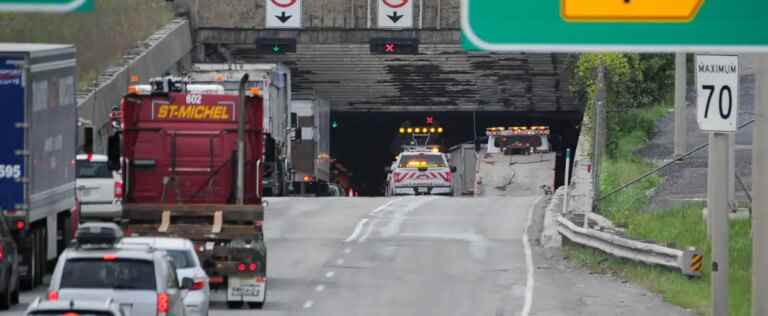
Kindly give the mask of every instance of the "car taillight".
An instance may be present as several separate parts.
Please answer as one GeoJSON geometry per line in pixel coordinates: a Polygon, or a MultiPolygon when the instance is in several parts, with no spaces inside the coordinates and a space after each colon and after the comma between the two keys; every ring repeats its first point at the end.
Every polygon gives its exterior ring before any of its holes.
{"type": "Polygon", "coordinates": [[[57,291],[53,290],[51,291],[49,291],[47,297],[49,301],[57,301],[59,298],[59,294],[57,291]]]}
{"type": "Polygon", "coordinates": [[[79,314],[75,312],[66,312],[68,313],[64,313],[63,316],[79,316],[79,314]]]}
{"type": "Polygon", "coordinates": [[[118,181],[114,183],[114,198],[117,200],[122,200],[124,195],[124,186],[123,182],[119,181],[118,181]]]}
{"type": "Polygon", "coordinates": [[[26,226],[25,222],[22,220],[17,220],[15,224],[17,230],[22,231],[26,226]]]}
{"type": "Polygon", "coordinates": [[[242,272],[246,271],[246,267],[245,263],[242,263],[238,264],[237,270],[240,272],[242,272]]]}
{"type": "Polygon", "coordinates": [[[196,280],[193,284],[191,290],[200,290],[204,288],[205,282],[204,280],[196,280]]]}
{"type": "Polygon", "coordinates": [[[4,261],[5,257],[5,250],[3,246],[1,244],[0,247],[0,262],[4,261]]]}
{"type": "Polygon", "coordinates": [[[163,316],[167,315],[169,308],[169,297],[167,293],[158,293],[157,298],[157,315],[159,316],[163,316]]]}
{"type": "Polygon", "coordinates": [[[257,267],[257,264],[255,263],[251,263],[248,265],[248,269],[253,272],[256,271],[257,267]]]}

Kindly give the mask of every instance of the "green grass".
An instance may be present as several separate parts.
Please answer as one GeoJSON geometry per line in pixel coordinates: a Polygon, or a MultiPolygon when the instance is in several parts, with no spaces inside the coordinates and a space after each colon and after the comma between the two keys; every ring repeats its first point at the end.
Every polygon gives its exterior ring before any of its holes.
{"type": "MultiPolygon", "coordinates": [[[[627,212],[621,215],[627,226],[629,235],[636,238],[661,241],[671,246],[685,248],[692,246],[704,252],[705,266],[701,279],[689,279],[677,271],[635,263],[627,260],[617,259],[596,250],[570,245],[564,247],[564,254],[572,262],[585,266],[594,272],[611,273],[662,295],[666,301],[692,310],[701,315],[709,315],[710,293],[710,275],[706,267],[711,254],[705,226],[701,215],[702,205],[692,205],[682,208],[650,212],[627,212]]],[[[751,223],[747,220],[730,222],[730,274],[729,295],[730,315],[750,315],[751,301],[751,223]]]]}
{"type": "MultiPolygon", "coordinates": [[[[701,212],[703,204],[691,204],[680,208],[665,210],[646,210],[648,203],[648,192],[662,183],[663,178],[654,175],[600,202],[599,211],[619,226],[626,228],[629,236],[642,240],[652,240],[662,244],[680,249],[694,247],[704,252],[706,264],[710,257],[710,249],[701,212]]],[[[564,247],[564,253],[572,262],[585,266],[594,271],[614,274],[662,295],[666,301],[688,308],[702,315],[708,315],[710,302],[709,273],[705,268],[701,278],[690,280],[679,272],[663,268],[650,266],[612,257],[599,251],[569,244],[564,247]]],[[[614,136],[615,144],[610,155],[602,161],[600,190],[605,193],[654,168],[653,164],[634,154],[635,150],[645,145],[653,130],[656,121],[667,112],[668,107],[659,106],[649,109],[628,111],[613,118],[620,121],[621,132],[614,136]]],[[[751,306],[751,225],[749,221],[737,221],[730,224],[730,315],[749,315],[751,306]]]]}
{"type": "Polygon", "coordinates": [[[116,61],[139,41],[143,40],[173,18],[173,12],[163,1],[151,0],[96,0],[94,11],[86,13],[54,14],[26,13],[0,14],[0,42],[55,43],[75,44],[77,49],[78,73],[78,83],[81,88],[96,77],[106,66],[116,61]]]}

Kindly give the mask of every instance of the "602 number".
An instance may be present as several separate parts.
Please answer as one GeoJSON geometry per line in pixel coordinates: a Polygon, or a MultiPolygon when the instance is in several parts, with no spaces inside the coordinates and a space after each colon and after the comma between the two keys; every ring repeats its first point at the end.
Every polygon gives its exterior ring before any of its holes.
{"type": "MultiPolygon", "coordinates": [[[[733,99],[732,91],[729,85],[723,85],[719,90],[719,114],[722,119],[727,119],[732,115],[733,99]],[[727,95],[727,99],[723,98],[727,95]],[[726,106],[726,102],[723,101],[727,101],[727,109],[726,106]]],[[[705,109],[704,118],[708,118],[711,102],[716,90],[717,90],[715,85],[704,85],[701,87],[705,90],[709,91],[708,95],[705,109]]]]}

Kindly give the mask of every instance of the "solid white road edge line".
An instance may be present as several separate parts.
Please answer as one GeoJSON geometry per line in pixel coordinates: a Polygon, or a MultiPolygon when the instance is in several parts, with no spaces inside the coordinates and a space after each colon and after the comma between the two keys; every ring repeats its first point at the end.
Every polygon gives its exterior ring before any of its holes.
{"type": "Polygon", "coordinates": [[[325,276],[327,278],[332,278],[335,274],[335,272],[334,271],[330,271],[326,273],[325,276]]]}
{"type": "Polygon", "coordinates": [[[350,242],[354,240],[355,240],[362,230],[363,226],[368,220],[368,218],[364,218],[360,220],[356,226],[353,232],[344,242],[350,242]]]}
{"type": "Polygon", "coordinates": [[[528,230],[532,223],[532,219],[533,211],[540,201],[546,197],[541,195],[534,203],[528,211],[527,220],[522,239],[523,243],[526,260],[526,278],[525,299],[523,308],[520,316],[529,316],[532,307],[535,283],[534,278],[534,270],[531,246],[528,237],[528,230]]]}
{"type": "Polygon", "coordinates": [[[321,284],[319,285],[317,285],[315,289],[315,291],[320,292],[322,292],[325,288],[325,286],[321,284]]]}
{"type": "Polygon", "coordinates": [[[309,300],[304,303],[303,308],[307,309],[313,306],[314,302],[311,300],[309,300]]]}

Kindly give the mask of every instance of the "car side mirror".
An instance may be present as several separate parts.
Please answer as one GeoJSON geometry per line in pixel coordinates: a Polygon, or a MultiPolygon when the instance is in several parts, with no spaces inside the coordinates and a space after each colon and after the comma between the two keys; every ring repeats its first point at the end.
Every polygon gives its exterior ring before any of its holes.
{"type": "Polygon", "coordinates": [[[392,172],[391,167],[385,167],[384,169],[387,174],[392,172]]]}
{"type": "Polygon", "coordinates": [[[457,171],[457,167],[455,166],[450,166],[450,170],[453,174],[454,173],[457,171]]]}
{"type": "Polygon", "coordinates": [[[183,289],[188,290],[193,288],[194,286],[194,280],[191,278],[186,277],[182,279],[181,284],[181,289],[183,289]]]}

